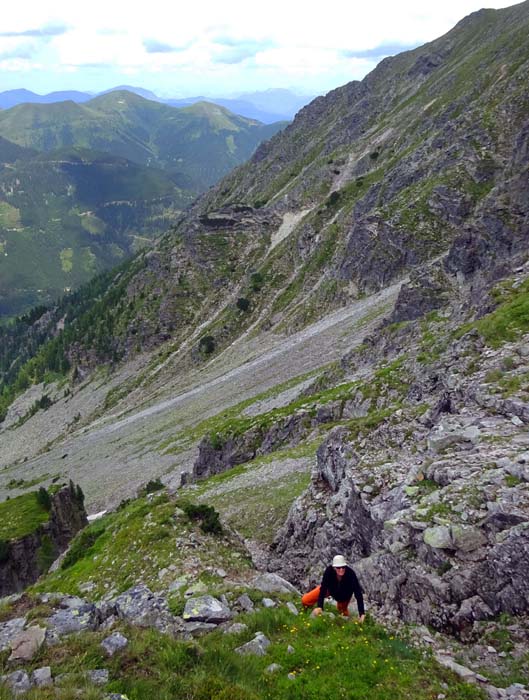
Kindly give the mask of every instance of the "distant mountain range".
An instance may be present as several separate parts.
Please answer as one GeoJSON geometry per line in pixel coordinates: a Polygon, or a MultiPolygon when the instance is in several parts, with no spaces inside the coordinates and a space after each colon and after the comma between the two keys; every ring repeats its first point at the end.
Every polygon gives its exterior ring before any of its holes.
{"type": "Polygon", "coordinates": [[[290,121],[300,109],[312,100],[314,96],[299,96],[286,89],[271,89],[250,93],[244,93],[236,97],[226,98],[197,96],[193,97],[164,99],[159,97],[151,91],[139,87],[123,85],[112,88],[96,95],[78,91],[63,91],[40,95],[25,89],[19,89],[0,92],[0,108],[7,109],[24,103],[39,104],[49,104],[68,100],[80,104],[90,101],[95,97],[113,92],[128,91],[146,99],[177,107],[183,107],[206,101],[226,108],[235,114],[269,124],[279,121],[290,121]]]}
{"type": "Polygon", "coordinates": [[[117,264],[168,228],[193,199],[236,166],[249,158],[260,143],[278,131],[285,123],[267,125],[232,114],[225,108],[206,102],[179,109],[153,101],[123,90],[109,92],[86,102],[24,103],[0,112],[0,317],[20,314],[35,304],[52,301],[66,289],[75,288],[99,272],[117,264]]]}
{"type": "Polygon", "coordinates": [[[179,185],[197,194],[216,182],[234,167],[248,159],[259,143],[275,134],[285,123],[268,125],[233,114],[223,107],[203,102],[179,109],[144,98],[123,90],[106,93],[81,104],[70,101],[45,104],[24,103],[0,112],[0,135],[18,145],[44,151],[67,147],[79,147],[93,149],[127,159],[139,164],[161,168],[171,173],[179,185]]]}

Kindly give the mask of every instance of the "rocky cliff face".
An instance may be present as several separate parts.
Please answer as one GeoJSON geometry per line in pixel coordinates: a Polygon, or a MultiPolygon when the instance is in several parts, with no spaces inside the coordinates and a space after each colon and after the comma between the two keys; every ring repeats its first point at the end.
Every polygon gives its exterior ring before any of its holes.
{"type": "Polygon", "coordinates": [[[23,590],[27,586],[35,582],[59,554],[65,550],[68,544],[75,534],[88,523],[86,513],[82,502],[76,489],[70,486],[63,488],[52,496],[49,521],[40,526],[35,532],[19,539],[10,541],[5,558],[0,565],[0,596],[23,590]]]}
{"type": "MultiPolygon", "coordinates": [[[[314,583],[334,554],[343,552],[355,566],[371,604],[382,608],[385,613],[454,633],[467,640],[476,633],[475,623],[504,613],[526,614],[529,600],[529,450],[529,384],[529,344],[527,306],[529,266],[526,262],[508,281],[503,281],[478,307],[496,307],[474,323],[461,326],[461,314],[468,313],[473,285],[461,285],[451,301],[419,322],[399,322],[378,330],[362,352],[345,357],[342,364],[352,375],[369,372],[365,388],[374,372],[397,372],[391,387],[375,397],[381,420],[370,430],[354,421],[348,426],[335,429],[320,447],[309,490],[296,501],[273,546],[272,567],[297,574],[300,584],[314,583]],[[517,290],[513,295],[496,306],[507,288],[517,290]],[[506,312],[516,307],[523,317],[517,321],[506,312]]],[[[403,288],[396,317],[410,317],[420,284],[413,294],[403,288]]],[[[425,284],[426,300],[432,286],[425,284]]]]}

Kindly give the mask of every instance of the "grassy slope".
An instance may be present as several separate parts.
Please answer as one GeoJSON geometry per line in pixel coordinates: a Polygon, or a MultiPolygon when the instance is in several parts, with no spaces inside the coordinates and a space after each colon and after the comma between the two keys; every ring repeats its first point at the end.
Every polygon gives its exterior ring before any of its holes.
{"type": "MultiPolygon", "coordinates": [[[[407,646],[406,641],[381,628],[369,618],[364,625],[327,616],[314,620],[305,612],[296,618],[283,606],[238,617],[249,627],[237,635],[225,635],[220,630],[192,642],[176,641],[155,631],[117,625],[130,641],[127,648],[109,660],[98,644],[110,632],[84,633],[42,648],[25,670],[50,665],[54,677],[63,673],[74,674],[60,681],[55,688],[32,690],[26,700],[71,699],[80,687],[86,700],[99,700],[107,692],[125,692],[130,700],[171,699],[184,696],[190,700],[283,698],[291,700],[353,698],[358,700],[429,699],[442,692],[448,700],[477,700],[483,696],[477,688],[461,684],[453,675],[439,667],[430,656],[407,646]],[[272,643],[265,657],[241,656],[234,652],[235,647],[251,639],[258,630],[267,635],[272,643]],[[86,669],[109,668],[110,682],[103,690],[92,687],[81,678],[86,669]],[[279,663],[282,669],[274,674],[265,671],[271,663],[279,663]]],[[[258,603],[264,594],[243,588],[243,581],[253,574],[248,561],[222,537],[204,534],[184,518],[171,499],[163,494],[138,499],[91,525],[76,538],[73,547],[80,559],[69,568],[44,577],[34,590],[79,593],[78,583],[91,581],[94,585],[87,597],[98,598],[103,592],[120,591],[140,579],[156,590],[167,586],[168,577],[158,577],[158,571],[171,563],[175,568],[167,574],[175,579],[183,576],[190,584],[200,579],[212,594],[225,593],[232,600],[244,590],[258,603]],[[212,573],[211,563],[228,571],[228,579],[222,579],[212,573]],[[93,545],[87,545],[87,534],[100,532],[93,545]]],[[[25,612],[35,624],[49,616],[50,608],[33,599],[25,600],[25,612]]],[[[0,608],[1,621],[17,614],[17,603],[0,608]]],[[[173,594],[169,601],[174,612],[181,612],[183,601],[181,594],[173,594]]],[[[0,671],[4,670],[8,651],[0,655],[0,671]]],[[[9,697],[0,685],[0,700],[9,697]]],[[[299,599],[290,597],[299,608],[299,599]]]]}
{"type": "Polygon", "coordinates": [[[0,539],[5,541],[17,539],[32,533],[42,524],[49,520],[49,512],[37,501],[35,492],[31,492],[0,503],[0,539]]]}
{"type": "MultiPolygon", "coordinates": [[[[73,688],[81,686],[80,675],[89,668],[109,668],[111,682],[102,690],[85,688],[83,695],[87,700],[99,700],[108,691],[125,693],[130,700],[173,700],[178,697],[190,700],[261,700],[276,698],[287,700],[333,700],[340,698],[355,700],[430,700],[442,693],[447,700],[477,700],[485,697],[482,691],[457,680],[454,675],[440,668],[433,659],[411,648],[402,640],[369,621],[363,625],[327,618],[311,619],[305,614],[295,617],[283,607],[276,610],[263,610],[240,618],[249,628],[240,634],[227,636],[220,631],[210,634],[196,642],[178,642],[156,632],[129,628],[121,629],[130,641],[127,648],[110,659],[105,657],[99,643],[108,633],[87,633],[41,651],[31,667],[51,665],[52,674],[77,673],[77,679],[65,680],[66,690],[40,689],[22,697],[34,700],[75,697],[73,688]],[[258,630],[264,632],[272,643],[264,657],[242,656],[234,652],[235,647],[251,639],[258,630]],[[271,663],[279,664],[282,669],[272,674],[266,670],[271,663]],[[291,654],[287,649],[290,644],[295,649],[291,654]]],[[[1,700],[7,697],[4,692],[0,689],[1,700]]]]}

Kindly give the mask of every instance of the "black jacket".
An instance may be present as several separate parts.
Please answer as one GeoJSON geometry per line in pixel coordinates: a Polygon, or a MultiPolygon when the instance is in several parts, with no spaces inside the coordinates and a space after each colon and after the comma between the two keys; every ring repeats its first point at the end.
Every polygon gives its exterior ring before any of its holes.
{"type": "Polygon", "coordinates": [[[359,615],[363,615],[365,611],[364,606],[362,590],[357,577],[353,570],[347,566],[344,574],[340,581],[338,579],[335,570],[332,566],[328,566],[325,571],[322,579],[320,592],[318,600],[318,607],[323,608],[325,597],[330,596],[338,602],[344,602],[350,600],[354,593],[357,602],[359,615]]]}

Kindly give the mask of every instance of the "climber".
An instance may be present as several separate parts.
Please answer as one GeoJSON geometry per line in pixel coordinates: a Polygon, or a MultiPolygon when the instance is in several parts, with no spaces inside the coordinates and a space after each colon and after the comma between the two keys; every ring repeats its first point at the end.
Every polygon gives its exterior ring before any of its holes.
{"type": "Polygon", "coordinates": [[[333,559],[332,564],[326,568],[322,580],[321,585],[302,596],[302,604],[306,607],[317,605],[312,615],[320,615],[323,610],[325,596],[336,599],[338,611],[344,616],[349,616],[348,606],[354,593],[357,603],[360,623],[364,621],[365,613],[362,590],[357,577],[352,568],[348,566],[345,558],[341,555],[336,555],[333,559]]]}

